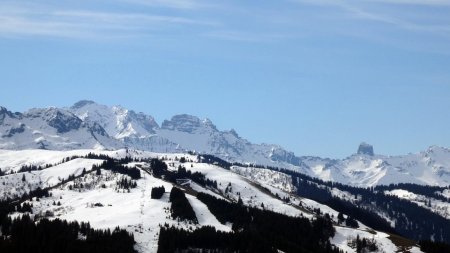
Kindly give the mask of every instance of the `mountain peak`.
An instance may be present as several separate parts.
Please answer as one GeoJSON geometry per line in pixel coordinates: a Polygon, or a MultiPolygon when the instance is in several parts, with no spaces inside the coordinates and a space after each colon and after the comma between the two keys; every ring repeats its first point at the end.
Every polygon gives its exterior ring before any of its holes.
{"type": "Polygon", "coordinates": [[[431,146],[425,151],[421,153],[423,153],[427,155],[436,154],[434,155],[445,153],[450,153],[450,149],[443,147],[435,145],[431,146]]]}
{"type": "Polygon", "coordinates": [[[0,115],[6,115],[11,116],[14,114],[5,107],[1,106],[0,106],[0,115]]]}
{"type": "Polygon", "coordinates": [[[6,116],[13,118],[16,116],[14,115],[18,116],[21,114],[19,113],[14,113],[14,114],[6,108],[1,106],[0,107],[0,123],[3,123],[3,119],[4,120],[6,116]]]}
{"type": "Polygon", "coordinates": [[[205,120],[204,118],[202,122],[203,124],[203,125],[207,126],[213,129],[217,130],[216,126],[215,126],[211,120],[207,118],[205,118],[205,120]]]}
{"type": "Polygon", "coordinates": [[[367,143],[363,142],[359,145],[357,153],[359,155],[365,155],[374,156],[374,153],[373,146],[367,143]]]}
{"type": "Polygon", "coordinates": [[[93,101],[89,100],[81,100],[77,102],[70,108],[75,109],[81,108],[87,105],[93,104],[97,104],[93,101]]]}
{"type": "Polygon", "coordinates": [[[201,120],[198,117],[186,114],[179,114],[181,115],[177,115],[173,116],[170,120],[165,120],[162,124],[161,128],[163,129],[172,130],[177,130],[179,131],[191,133],[200,128],[209,128],[215,130],[217,130],[216,126],[208,119],[201,120]]]}
{"type": "Polygon", "coordinates": [[[237,138],[239,138],[239,136],[235,129],[232,129],[228,132],[237,138]]]}
{"type": "Polygon", "coordinates": [[[25,117],[32,118],[39,118],[43,120],[48,123],[48,125],[56,129],[58,133],[64,133],[81,128],[82,121],[74,114],[69,111],[55,107],[49,107],[47,108],[35,108],[31,109],[25,113],[25,117]]]}

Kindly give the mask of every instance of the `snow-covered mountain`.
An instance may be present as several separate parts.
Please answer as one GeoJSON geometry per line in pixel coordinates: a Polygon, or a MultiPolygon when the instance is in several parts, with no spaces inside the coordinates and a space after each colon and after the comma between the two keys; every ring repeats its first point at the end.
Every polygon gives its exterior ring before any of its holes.
{"type": "Polygon", "coordinates": [[[9,111],[4,107],[0,107],[0,148],[5,149],[30,149],[35,148],[57,150],[77,149],[87,147],[95,148],[114,147],[121,145],[117,140],[110,138],[103,128],[95,122],[86,122],[67,110],[52,107],[43,109],[32,109],[24,113],[13,113],[9,111]]]}
{"type": "MultiPolygon", "coordinates": [[[[325,160],[319,159],[312,163],[307,163],[313,174],[324,180],[336,181],[341,183],[365,187],[383,184],[408,183],[444,186],[450,185],[450,150],[446,148],[436,146],[432,146],[425,151],[415,154],[411,154],[399,156],[391,156],[377,155],[373,154],[373,148],[369,149],[369,154],[362,152],[350,156],[341,160],[325,160]]],[[[362,144],[367,147],[368,144],[362,144]]],[[[360,146],[359,151],[362,151],[360,146]]]]}
{"type": "Polygon", "coordinates": [[[96,123],[103,127],[108,135],[114,138],[118,139],[134,137],[148,137],[154,134],[154,129],[159,127],[153,117],[141,113],[137,113],[131,110],[129,110],[120,106],[114,106],[110,107],[103,105],[99,105],[92,101],[83,100],[76,103],[71,107],[66,109],[76,115],[84,122],[96,123]]]}
{"type": "Polygon", "coordinates": [[[239,136],[234,130],[226,131],[221,131],[208,119],[201,119],[195,116],[185,114],[173,116],[170,120],[164,120],[161,127],[156,123],[153,117],[117,106],[110,107],[97,104],[91,101],[81,101],[66,110],[73,113],[85,122],[97,123],[103,127],[109,136],[121,141],[125,147],[131,147],[137,149],[159,152],[171,152],[194,151],[216,155],[232,161],[259,163],[275,165],[278,162],[284,162],[295,165],[298,164],[293,153],[287,151],[276,145],[259,144],[253,144],[239,136]]]}
{"type": "MultiPolygon", "coordinates": [[[[14,199],[39,188],[48,190],[49,194],[41,197],[24,198],[16,207],[23,206],[22,211],[17,208],[9,213],[10,217],[19,217],[23,214],[27,214],[39,220],[56,218],[69,221],[88,222],[95,229],[112,229],[119,227],[133,234],[135,242],[134,249],[139,253],[158,252],[161,227],[170,226],[189,231],[211,225],[218,231],[233,232],[233,224],[221,222],[220,218],[207,202],[198,197],[198,193],[205,193],[230,203],[240,203],[248,207],[271,211],[288,217],[301,217],[313,221],[322,216],[327,216],[336,231],[329,239],[331,245],[349,253],[358,252],[354,243],[355,237],[366,238],[376,245],[376,250],[370,252],[422,252],[415,241],[401,238],[401,244],[396,236],[378,231],[357,220],[353,226],[342,223],[339,219],[340,212],[316,201],[298,196],[291,176],[280,172],[263,168],[232,166],[229,170],[213,164],[201,162],[196,155],[165,153],[157,153],[134,150],[83,150],[55,151],[38,149],[17,151],[0,150],[0,166],[5,174],[0,176],[0,200],[9,198],[14,199]],[[204,175],[208,179],[216,182],[216,186],[203,186],[192,180],[188,186],[182,186],[156,175],[149,159],[163,158],[162,162],[166,164],[168,171],[175,173],[180,166],[186,166],[187,170],[204,175]],[[198,222],[191,222],[187,220],[172,218],[170,210],[174,207],[168,197],[173,187],[182,187],[198,222]],[[83,157],[91,153],[105,155],[115,159],[127,157],[145,160],[125,162],[124,166],[140,170],[141,177],[132,179],[126,174],[117,173],[105,167],[96,170],[93,166],[100,166],[104,160],[83,157]],[[22,166],[28,164],[43,166],[49,163],[49,167],[39,170],[25,171],[21,170],[22,166]],[[164,192],[160,198],[153,198],[153,188],[164,186],[164,192]],[[125,179],[135,184],[131,187],[120,185],[125,179]],[[186,162],[180,161],[183,156],[186,162]]],[[[341,191],[338,195],[353,195],[341,191]]],[[[344,214],[343,218],[349,219],[348,215],[344,214]]]]}
{"type": "Polygon", "coordinates": [[[110,149],[129,148],[157,152],[179,152],[192,151],[214,155],[233,162],[249,163],[288,168],[323,179],[360,186],[405,182],[435,185],[450,185],[450,153],[448,149],[434,146],[423,152],[401,156],[389,156],[377,155],[371,145],[362,142],[356,153],[344,159],[333,159],[304,156],[297,156],[277,145],[267,144],[255,144],[241,137],[233,130],[221,131],[208,119],[201,119],[187,114],[173,116],[170,120],[164,120],[160,127],[153,117],[142,113],[138,113],[119,106],[104,106],[91,101],[82,100],[67,108],[56,108],[32,109],[24,113],[14,113],[0,106],[0,148],[17,150],[37,148],[55,150],[94,149],[110,149]]]}

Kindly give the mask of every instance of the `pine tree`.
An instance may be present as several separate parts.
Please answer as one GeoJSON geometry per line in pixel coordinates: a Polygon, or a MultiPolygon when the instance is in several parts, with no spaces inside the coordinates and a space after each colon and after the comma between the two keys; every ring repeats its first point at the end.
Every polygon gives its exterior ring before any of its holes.
{"type": "Polygon", "coordinates": [[[340,212],[339,211],[338,217],[337,215],[338,221],[339,224],[343,223],[345,219],[343,214],[340,212]]]}
{"type": "Polygon", "coordinates": [[[237,201],[238,205],[243,205],[243,202],[240,196],[239,195],[238,202],[237,201]]]}

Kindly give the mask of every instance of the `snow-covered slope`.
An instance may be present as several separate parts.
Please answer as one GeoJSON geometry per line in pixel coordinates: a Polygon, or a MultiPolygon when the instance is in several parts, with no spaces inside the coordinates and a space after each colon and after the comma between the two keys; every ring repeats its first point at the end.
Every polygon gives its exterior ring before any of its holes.
{"type": "Polygon", "coordinates": [[[158,128],[158,125],[155,120],[151,116],[129,110],[120,106],[114,106],[110,107],[103,105],[99,105],[92,101],[83,100],[76,103],[71,107],[68,110],[79,117],[83,122],[96,123],[103,127],[108,135],[117,139],[121,139],[127,137],[147,137],[154,134],[154,128],[158,128]]]}
{"type": "MultiPolygon", "coordinates": [[[[311,219],[315,218],[319,209],[322,214],[328,213],[336,223],[338,214],[335,210],[311,200],[298,197],[292,194],[293,188],[289,175],[265,169],[234,167],[229,171],[215,165],[198,162],[195,155],[169,153],[165,154],[130,150],[104,151],[95,150],[63,151],[23,150],[25,151],[0,151],[0,157],[9,157],[9,159],[0,159],[0,167],[7,168],[9,172],[13,172],[22,165],[31,164],[59,164],[40,171],[14,173],[0,177],[0,196],[16,191],[27,191],[37,187],[45,187],[58,185],[58,187],[50,189],[50,196],[25,201],[32,205],[33,214],[42,217],[89,222],[93,228],[102,229],[120,227],[134,234],[138,252],[157,252],[157,245],[160,226],[165,224],[190,230],[202,226],[212,226],[221,231],[231,231],[231,224],[222,224],[210,211],[207,206],[193,195],[196,192],[205,192],[233,202],[242,199],[244,205],[267,209],[290,216],[301,216],[311,219]],[[99,164],[101,160],[78,158],[68,161],[62,161],[64,157],[81,156],[92,152],[118,158],[128,156],[136,158],[163,158],[169,170],[176,170],[181,164],[193,172],[201,172],[209,179],[217,181],[217,189],[204,188],[192,182],[191,191],[187,190],[186,195],[198,219],[198,224],[175,220],[170,217],[169,193],[174,185],[162,179],[156,178],[142,170],[142,178],[136,180],[137,186],[127,191],[118,188],[118,181],[129,176],[113,173],[107,170],[94,171],[81,175],[82,168],[89,171],[94,164],[99,164]],[[152,187],[164,186],[166,192],[160,200],[150,198],[152,187]],[[61,184],[61,179],[66,179],[70,175],[80,176],[71,181],[61,184]],[[182,163],[179,159],[183,155],[187,161],[182,163]],[[289,204],[281,199],[290,198],[289,204]]],[[[372,239],[376,242],[380,252],[404,252],[391,240],[390,235],[373,230],[360,223],[358,229],[336,225],[336,235],[330,240],[333,244],[347,252],[356,252],[356,249],[349,246],[349,242],[358,235],[362,238],[372,239]]],[[[139,163],[139,167],[148,167],[147,162],[129,163],[130,167],[139,163]]],[[[413,244],[407,248],[412,252],[422,252],[413,244]]],[[[12,216],[21,215],[14,212],[12,216]]]]}
{"type": "Polygon", "coordinates": [[[151,116],[129,110],[119,106],[106,106],[83,100],[68,108],[33,109],[24,114],[18,113],[13,113],[2,107],[0,111],[0,148],[7,149],[22,149],[39,148],[57,150],[79,149],[83,148],[114,149],[128,147],[136,149],[158,152],[180,152],[192,150],[202,153],[212,154],[233,161],[267,164],[286,167],[299,164],[299,159],[291,152],[287,151],[276,145],[262,144],[253,144],[239,136],[234,130],[226,131],[221,131],[208,119],[202,120],[192,115],[176,115],[172,119],[164,121],[160,127],[151,116]],[[61,116],[56,117],[41,113],[47,111],[56,113],[61,116]],[[53,118],[58,119],[49,122],[53,118]]]}
{"type": "Polygon", "coordinates": [[[324,180],[336,181],[346,184],[365,187],[383,184],[410,183],[427,185],[446,186],[450,185],[450,149],[433,146],[424,151],[416,154],[412,154],[401,156],[388,156],[378,155],[356,154],[341,160],[323,161],[319,159],[310,168],[314,175],[324,180]]]}
{"type": "Polygon", "coordinates": [[[100,105],[92,101],[83,100],[67,108],[58,108],[32,109],[24,113],[13,113],[0,106],[0,148],[13,150],[32,149],[68,150],[83,149],[115,150],[121,148],[126,148],[158,152],[178,152],[195,151],[199,153],[211,154],[232,162],[248,163],[287,168],[319,178],[363,187],[402,182],[445,186],[450,184],[450,153],[448,149],[434,146],[423,152],[401,156],[389,156],[377,155],[371,145],[362,142],[356,154],[343,159],[332,159],[316,157],[297,156],[277,145],[265,144],[255,144],[239,136],[234,130],[226,131],[219,130],[210,120],[184,114],[175,116],[165,121],[159,126],[153,117],[118,106],[110,106],[100,105]]]}
{"type": "Polygon", "coordinates": [[[94,122],[84,122],[75,115],[65,110],[52,107],[44,109],[32,109],[24,113],[11,113],[2,107],[0,110],[0,148],[5,149],[25,149],[36,148],[58,150],[62,150],[86,148],[118,147],[119,143],[114,139],[110,138],[101,126],[94,122]]]}

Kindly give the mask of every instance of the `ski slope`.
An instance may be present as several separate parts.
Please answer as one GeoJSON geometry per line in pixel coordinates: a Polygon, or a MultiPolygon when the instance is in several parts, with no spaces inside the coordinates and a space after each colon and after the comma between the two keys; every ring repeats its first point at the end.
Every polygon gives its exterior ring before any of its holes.
{"type": "MultiPolygon", "coordinates": [[[[23,164],[32,164],[41,165],[51,163],[58,164],[43,170],[11,174],[0,177],[0,192],[5,196],[22,193],[38,187],[58,186],[50,190],[51,196],[47,198],[28,200],[33,206],[33,215],[44,217],[89,222],[93,228],[104,229],[113,229],[118,226],[127,230],[133,234],[136,241],[136,248],[140,253],[156,252],[160,226],[174,226],[190,230],[203,226],[214,226],[217,230],[231,231],[231,224],[221,224],[202,202],[188,192],[186,195],[195,213],[199,223],[193,224],[189,222],[172,220],[170,211],[169,193],[173,186],[172,184],[141,171],[142,178],[136,180],[137,186],[129,191],[118,188],[118,181],[125,176],[101,169],[101,175],[96,175],[95,171],[80,175],[84,168],[87,172],[95,164],[100,164],[102,160],[79,158],[64,162],[60,162],[65,158],[75,155],[82,156],[90,152],[106,154],[113,157],[122,158],[128,155],[137,158],[163,158],[170,170],[176,170],[181,165],[194,172],[202,172],[208,179],[217,181],[218,189],[205,188],[195,183],[191,183],[191,190],[210,194],[228,201],[237,201],[240,197],[245,205],[261,208],[291,216],[300,216],[312,219],[316,217],[315,210],[320,209],[322,214],[328,213],[336,223],[338,212],[320,203],[293,195],[291,191],[295,190],[290,182],[290,177],[284,174],[264,169],[236,167],[229,170],[214,165],[197,162],[197,156],[187,154],[155,153],[146,151],[126,150],[103,151],[98,150],[59,151],[25,150],[23,151],[1,151],[0,156],[8,158],[0,160],[0,167],[15,171],[23,164]],[[151,188],[164,186],[166,192],[161,199],[151,199],[151,188]],[[69,175],[80,176],[74,180],[61,184],[62,179],[67,179],[69,175]],[[182,156],[188,161],[184,163],[178,162],[182,156]],[[289,204],[281,199],[289,198],[289,204]],[[25,182],[21,181],[24,174],[26,178],[25,182]],[[83,184],[82,188],[74,187],[83,184]]],[[[353,237],[373,238],[384,252],[393,252],[398,249],[387,234],[381,233],[359,223],[359,229],[336,226],[336,235],[330,242],[348,252],[356,252],[346,244],[353,237]]],[[[129,167],[149,167],[145,162],[134,162],[127,165],[129,167]]],[[[410,252],[420,252],[417,247],[411,247],[410,252]]],[[[21,215],[16,213],[11,216],[21,215]]],[[[345,194],[340,192],[335,194],[345,194]]]]}

